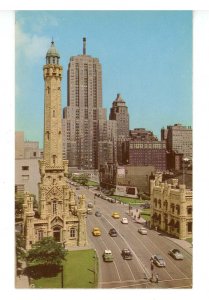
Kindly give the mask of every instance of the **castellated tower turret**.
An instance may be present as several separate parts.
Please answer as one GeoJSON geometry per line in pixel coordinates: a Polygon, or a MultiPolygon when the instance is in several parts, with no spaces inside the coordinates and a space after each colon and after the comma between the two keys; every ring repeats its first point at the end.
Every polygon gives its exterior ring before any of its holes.
{"type": "Polygon", "coordinates": [[[27,226],[26,232],[27,248],[30,248],[33,243],[47,236],[52,236],[58,242],[63,243],[66,247],[75,246],[85,246],[87,242],[86,229],[86,215],[85,198],[83,195],[81,203],[77,203],[73,190],[69,188],[67,175],[68,173],[68,161],[62,159],[62,124],[61,91],[62,67],[59,62],[60,57],[53,40],[49,49],[46,55],[46,63],[43,68],[44,86],[44,153],[43,160],[39,161],[41,180],[39,184],[39,209],[40,219],[36,219],[34,216],[26,214],[26,219],[33,218],[30,222],[24,221],[27,226]]]}

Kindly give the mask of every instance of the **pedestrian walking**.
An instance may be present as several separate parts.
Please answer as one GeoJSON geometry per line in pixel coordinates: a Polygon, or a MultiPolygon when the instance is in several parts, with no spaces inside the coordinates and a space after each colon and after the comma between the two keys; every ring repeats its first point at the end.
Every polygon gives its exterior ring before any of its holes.
{"type": "Polygon", "coordinates": [[[150,282],[153,282],[153,271],[151,274],[150,282]]]}
{"type": "Polygon", "coordinates": [[[151,262],[151,271],[155,270],[154,269],[154,264],[152,260],[151,262]]]}
{"type": "Polygon", "coordinates": [[[155,275],[156,281],[157,284],[159,280],[159,275],[157,274],[155,275]]]}

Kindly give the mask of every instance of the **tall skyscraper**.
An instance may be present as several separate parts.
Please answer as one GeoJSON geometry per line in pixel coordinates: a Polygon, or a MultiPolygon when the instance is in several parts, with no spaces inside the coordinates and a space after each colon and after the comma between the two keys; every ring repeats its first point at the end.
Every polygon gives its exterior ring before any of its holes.
{"type": "Polygon", "coordinates": [[[110,111],[109,119],[112,120],[116,120],[117,122],[117,134],[118,140],[121,140],[126,138],[129,137],[129,118],[128,107],[126,106],[126,102],[122,99],[121,95],[118,93],[116,98],[113,102],[110,111]]]}
{"type": "Polygon", "coordinates": [[[129,117],[128,108],[126,105],[126,103],[122,98],[120,94],[117,94],[117,98],[113,101],[112,106],[110,110],[109,120],[116,120],[117,122],[117,160],[118,164],[122,164],[127,163],[128,155],[127,150],[127,146],[126,146],[129,135],[129,117]]]}
{"type": "Polygon", "coordinates": [[[33,243],[47,236],[52,236],[58,242],[64,243],[67,246],[82,246],[86,245],[86,213],[85,200],[83,196],[80,197],[79,202],[76,201],[73,191],[69,188],[66,177],[68,173],[68,161],[62,159],[62,129],[61,106],[61,91],[62,67],[59,63],[59,54],[55,47],[53,40],[46,56],[46,63],[43,68],[45,88],[44,91],[44,158],[39,163],[41,178],[39,185],[39,208],[40,218],[35,218],[33,210],[33,197],[28,193],[25,194],[24,207],[24,218],[26,237],[26,248],[29,249],[33,243]]]}
{"type": "Polygon", "coordinates": [[[69,167],[76,167],[84,169],[94,169],[98,168],[98,142],[99,138],[98,131],[98,121],[106,120],[106,109],[102,108],[102,68],[98,58],[94,58],[86,54],[86,38],[83,38],[83,51],[82,55],[75,56],[71,57],[68,67],[68,92],[67,107],[64,108],[63,115],[64,148],[64,157],[69,160],[69,167]]]}

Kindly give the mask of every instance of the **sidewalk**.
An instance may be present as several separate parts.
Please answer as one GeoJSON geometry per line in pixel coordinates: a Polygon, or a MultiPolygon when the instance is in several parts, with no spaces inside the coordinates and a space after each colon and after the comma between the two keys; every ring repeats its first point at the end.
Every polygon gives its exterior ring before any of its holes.
{"type": "Polygon", "coordinates": [[[17,276],[15,279],[15,288],[29,288],[29,282],[28,277],[24,275],[19,275],[21,276],[17,276]]]}
{"type": "Polygon", "coordinates": [[[169,239],[179,246],[180,247],[182,248],[190,254],[192,255],[193,251],[193,247],[192,247],[191,243],[188,242],[184,240],[180,240],[176,238],[167,236],[164,237],[168,239],[169,239]]]}
{"type": "MultiPolygon", "coordinates": [[[[29,281],[28,276],[24,275],[23,274],[21,271],[20,275],[16,275],[15,280],[15,288],[27,288],[31,287],[29,285],[29,281]]],[[[26,266],[25,262],[23,262],[22,265],[22,272],[26,266]]]]}

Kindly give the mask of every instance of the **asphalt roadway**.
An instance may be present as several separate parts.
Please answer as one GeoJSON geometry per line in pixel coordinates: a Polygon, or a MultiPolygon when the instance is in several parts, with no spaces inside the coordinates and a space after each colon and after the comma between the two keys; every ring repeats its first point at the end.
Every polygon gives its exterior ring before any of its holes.
{"type": "Polygon", "coordinates": [[[135,220],[129,215],[128,206],[118,203],[114,204],[102,199],[98,197],[94,197],[94,191],[82,188],[81,186],[80,190],[76,190],[76,194],[85,194],[87,202],[95,202],[92,215],[87,215],[87,223],[88,241],[90,246],[95,249],[99,260],[99,280],[98,287],[101,288],[192,288],[192,255],[176,244],[170,239],[163,234],[149,229],[147,235],[142,235],[138,233],[138,229],[141,225],[135,222],[135,220]],[[160,254],[164,259],[166,263],[166,267],[162,268],[155,266],[152,272],[150,259],[153,254],[160,254]],[[179,248],[184,256],[184,260],[178,262],[168,255],[168,251],[173,248],[179,248]],[[114,258],[113,262],[104,262],[102,258],[105,249],[109,249],[112,251],[114,258]],[[133,260],[124,260],[121,255],[122,248],[129,248],[133,254],[133,260]],[[100,227],[102,234],[98,237],[94,237],[92,234],[93,227],[100,227]],[[110,228],[115,228],[118,233],[118,237],[111,237],[108,233],[110,228]],[[112,218],[112,212],[119,212],[120,219],[116,219],[112,218]],[[129,224],[121,224],[121,218],[127,216],[129,224]],[[96,217],[94,213],[98,210],[102,213],[102,217],[96,217]],[[159,278],[158,283],[155,280],[157,274],[159,278]],[[153,281],[151,279],[153,275],[153,281]]]}

